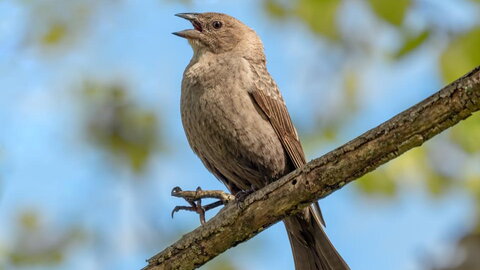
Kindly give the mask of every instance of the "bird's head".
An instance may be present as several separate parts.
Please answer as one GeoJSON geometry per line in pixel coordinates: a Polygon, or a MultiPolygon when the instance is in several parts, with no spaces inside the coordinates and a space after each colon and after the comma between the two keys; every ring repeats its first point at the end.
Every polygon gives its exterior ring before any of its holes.
{"type": "Polygon", "coordinates": [[[250,28],[238,20],[226,14],[207,12],[209,13],[184,13],[176,14],[176,16],[189,20],[192,24],[194,29],[184,30],[173,34],[187,39],[192,47],[195,53],[202,53],[206,51],[216,54],[228,52],[233,52],[245,56],[256,58],[264,58],[263,51],[263,46],[257,34],[250,28]]]}

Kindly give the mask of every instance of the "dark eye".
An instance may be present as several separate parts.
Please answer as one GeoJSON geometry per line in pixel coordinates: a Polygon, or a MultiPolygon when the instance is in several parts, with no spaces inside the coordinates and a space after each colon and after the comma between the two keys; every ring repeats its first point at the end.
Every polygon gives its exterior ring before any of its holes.
{"type": "Polygon", "coordinates": [[[214,21],[212,24],[213,28],[218,29],[219,29],[223,26],[222,22],[218,21],[214,21]]]}

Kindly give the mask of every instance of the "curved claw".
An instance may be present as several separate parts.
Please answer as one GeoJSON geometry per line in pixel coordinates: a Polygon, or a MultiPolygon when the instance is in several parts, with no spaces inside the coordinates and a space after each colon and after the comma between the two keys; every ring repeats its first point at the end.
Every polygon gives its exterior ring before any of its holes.
{"type": "Polygon", "coordinates": [[[184,210],[196,212],[198,214],[199,214],[201,225],[205,224],[206,220],[205,219],[205,215],[206,209],[199,203],[200,204],[195,204],[195,206],[190,206],[192,207],[186,206],[177,206],[172,210],[171,215],[173,219],[175,213],[181,210],[184,210]]]}
{"type": "Polygon", "coordinates": [[[177,206],[172,210],[171,214],[172,220],[174,218],[174,214],[179,211],[180,211],[180,206],[177,206]]]}
{"type": "Polygon", "coordinates": [[[206,223],[205,213],[209,210],[225,204],[231,201],[235,200],[235,196],[224,192],[220,190],[216,190],[206,191],[202,190],[201,187],[197,187],[195,191],[183,191],[180,187],[176,186],[171,190],[171,195],[175,197],[183,198],[190,206],[177,206],[173,209],[171,215],[173,219],[175,213],[183,210],[195,212],[199,215],[200,219],[202,225],[206,223]],[[218,199],[219,201],[202,206],[202,199],[218,199]]]}
{"type": "Polygon", "coordinates": [[[172,219],[173,218],[175,213],[181,211],[179,210],[184,210],[197,212],[197,209],[195,207],[181,206],[177,206],[172,210],[171,215],[172,219]]]}

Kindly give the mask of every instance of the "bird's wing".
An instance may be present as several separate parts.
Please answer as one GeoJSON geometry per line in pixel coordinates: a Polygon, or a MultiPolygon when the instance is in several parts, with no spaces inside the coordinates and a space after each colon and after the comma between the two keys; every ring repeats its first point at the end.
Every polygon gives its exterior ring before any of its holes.
{"type": "MultiPolygon", "coordinates": [[[[254,84],[250,92],[250,93],[256,103],[267,117],[275,131],[295,168],[298,168],[302,166],[306,163],[305,155],[296,130],[292,122],[285,103],[278,88],[278,87],[271,77],[264,65],[257,66],[252,65],[253,78],[254,84]]],[[[317,202],[311,206],[312,213],[317,222],[325,226],[325,222],[317,202]]]]}
{"type": "Polygon", "coordinates": [[[286,106],[277,86],[264,66],[252,66],[254,84],[250,92],[251,95],[256,103],[267,117],[279,138],[282,144],[293,164],[295,168],[299,168],[306,163],[304,152],[299,139],[295,128],[292,122],[286,106]]]}

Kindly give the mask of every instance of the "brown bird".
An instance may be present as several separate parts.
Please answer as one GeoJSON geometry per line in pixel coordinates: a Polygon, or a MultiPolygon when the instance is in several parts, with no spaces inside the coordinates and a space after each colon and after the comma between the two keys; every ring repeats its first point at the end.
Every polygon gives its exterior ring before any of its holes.
{"type": "MultiPolygon", "coordinates": [[[[189,20],[195,28],[173,33],[187,39],[193,49],[194,54],[183,75],[181,98],[181,112],[183,124],[189,144],[209,171],[225,184],[233,195],[253,189],[258,189],[300,167],[306,163],[304,153],[295,128],[293,125],[285,104],[276,84],[268,72],[262,43],[255,31],[233,17],[218,13],[182,13],[175,16],[189,20]]],[[[323,220],[317,202],[299,214],[284,219],[290,242],[297,270],[332,269],[350,269],[330,242],[322,227],[323,220]]]]}

